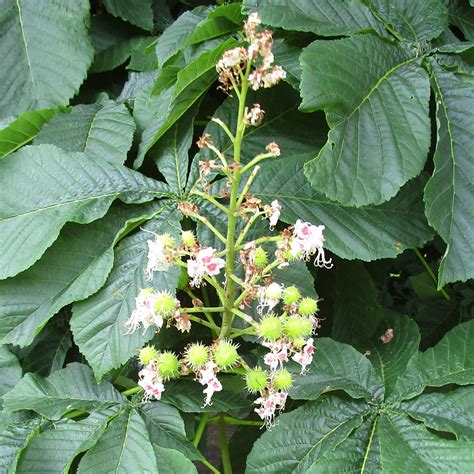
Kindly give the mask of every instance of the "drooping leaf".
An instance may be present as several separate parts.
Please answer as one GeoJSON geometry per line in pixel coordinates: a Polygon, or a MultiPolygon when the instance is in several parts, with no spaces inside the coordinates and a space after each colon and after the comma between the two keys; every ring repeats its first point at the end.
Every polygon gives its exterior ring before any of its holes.
{"type": "Polygon", "coordinates": [[[101,217],[116,197],[126,202],[142,202],[165,195],[167,188],[165,184],[147,178],[120,165],[113,165],[104,160],[99,160],[80,154],[73,154],[59,149],[51,145],[39,146],[28,146],[0,161],[0,175],[5,178],[0,189],[0,234],[7,237],[2,239],[0,257],[1,266],[0,278],[12,276],[32,265],[56,239],[62,226],[67,222],[88,223],[101,217]]]}
{"type": "MultiPolygon", "coordinates": [[[[17,468],[19,473],[36,472],[60,473],[67,472],[75,457],[93,446],[106,428],[107,416],[99,412],[92,412],[87,418],[78,421],[68,420],[62,420],[51,425],[30,441],[21,455],[17,468]]],[[[109,410],[111,415],[114,410],[109,410]]]]}
{"type": "Polygon", "coordinates": [[[351,346],[337,342],[329,338],[316,338],[314,344],[316,349],[313,360],[304,377],[296,377],[289,393],[293,399],[299,399],[314,400],[318,398],[324,393],[336,390],[343,390],[353,398],[382,399],[384,390],[382,382],[365,356],[361,354],[351,346]]]}
{"type": "Polygon", "coordinates": [[[437,108],[438,140],[434,158],[435,170],[425,189],[426,214],[429,221],[446,243],[447,247],[439,268],[438,284],[441,289],[447,282],[464,281],[474,277],[474,260],[468,256],[474,254],[474,212],[472,204],[474,200],[474,155],[473,151],[474,119],[471,112],[474,107],[474,76],[443,70],[436,62],[432,60],[433,79],[437,108]]]}
{"type": "Polygon", "coordinates": [[[438,393],[424,394],[408,401],[402,402],[400,405],[401,410],[408,415],[422,422],[429,427],[442,432],[448,431],[454,433],[458,439],[474,441],[474,386],[458,388],[446,393],[438,393]]]}
{"type": "Polygon", "coordinates": [[[88,299],[74,304],[71,325],[75,341],[93,369],[98,379],[110,370],[123,364],[136,353],[154,334],[153,328],[149,328],[144,334],[141,329],[131,334],[126,334],[127,329],[124,323],[130,316],[135,306],[135,299],[141,289],[152,286],[159,290],[168,290],[174,294],[180,273],[180,267],[172,267],[166,272],[155,272],[153,282],[146,282],[144,273],[147,263],[148,246],[146,241],[154,237],[148,232],[167,233],[176,236],[180,218],[178,212],[167,207],[165,201],[161,213],[144,225],[142,230],[124,239],[115,250],[114,265],[102,289],[88,299]]]}
{"type": "MultiPolygon", "coordinates": [[[[22,346],[29,345],[47,321],[63,307],[71,303],[88,297],[100,289],[112,267],[114,257],[113,246],[122,230],[126,228],[128,221],[135,220],[139,221],[150,218],[162,208],[159,202],[154,202],[141,206],[114,206],[106,216],[88,225],[69,224],[64,227],[58,239],[32,267],[14,278],[0,281],[0,336],[2,340],[22,346]]],[[[58,336],[60,341],[65,334],[63,330],[58,336]]],[[[47,344],[53,345],[53,341],[47,337],[47,344]]],[[[42,363],[40,358],[35,360],[33,364],[42,363]]],[[[42,354],[47,357],[47,351],[42,354]]]]}
{"type": "Polygon", "coordinates": [[[471,1],[469,6],[467,0],[441,0],[447,6],[449,15],[449,22],[459,28],[465,36],[467,40],[474,40],[474,9],[471,1]]]}
{"type": "Polygon", "coordinates": [[[185,426],[178,410],[172,406],[158,401],[143,405],[139,412],[145,423],[152,443],[162,448],[176,449],[188,458],[193,460],[202,459],[202,455],[186,437],[185,426]]]}
{"type": "Polygon", "coordinates": [[[75,409],[89,411],[93,409],[106,408],[110,406],[124,403],[126,399],[118,392],[114,388],[109,382],[103,381],[98,385],[89,366],[73,362],[63,369],[52,373],[49,377],[44,378],[35,374],[27,373],[14,389],[4,395],[4,405],[6,409],[11,411],[26,410],[32,410],[51,419],[58,419],[66,412],[75,409]]]}
{"type": "Polygon", "coordinates": [[[135,1],[132,3],[128,0],[104,0],[104,5],[109,13],[143,29],[149,31],[153,31],[153,13],[152,6],[153,0],[143,0],[135,1]]]}
{"type": "Polygon", "coordinates": [[[158,446],[154,443],[153,448],[155,453],[158,470],[157,472],[165,474],[197,474],[196,468],[192,462],[179,451],[158,446]]]}
{"type": "Polygon", "coordinates": [[[394,257],[407,248],[420,247],[432,237],[432,231],[426,223],[421,200],[422,186],[419,179],[408,183],[395,198],[380,206],[368,206],[361,208],[350,208],[331,201],[312,188],[303,173],[303,166],[310,156],[305,155],[286,157],[264,164],[251,189],[266,205],[277,198],[282,205],[281,219],[289,224],[293,224],[298,218],[317,224],[325,224],[326,247],[342,258],[370,261],[379,258],[394,257]]]}
{"type": "Polygon", "coordinates": [[[347,35],[354,33],[372,31],[382,32],[381,28],[368,8],[359,0],[296,0],[289,5],[285,0],[244,0],[244,9],[249,12],[258,11],[264,23],[273,26],[291,30],[311,32],[321,36],[328,36],[347,35]]]}
{"type": "MultiPolygon", "coordinates": [[[[403,316],[394,316],[392,317],[387,317],[384,327],[387,330],[392,330],[393,338],[388,342],[384,342],[379,338],[372,338],[375,340],[366,346],[370,354],[367,356],[377,373],[383,381],[385,386],[386,396],[393,392],[398,378],[403,374],[410,359],[418,351],[420,340],[420,336],[418,328],[415,322],[410,318],[403,316]]],[[[385,334],[382,330],[379,336],[385,334]]]]}
{"type": "Polygon", "coordinates": [[[0,159],[12,153],[33,140],[38,134],[46,122],[47,123],[59,110],[57,109],[44,109],[46,110],[28,111],[23,113],[6,127],[0,130],[0,159]]]}
{"type": "Polygon", "coordinates": [[[400,39],[404,39],[412,42],[419,43],[430,40],[437,37],[448,28],[448,13],[446,8],[440,0],[423,0],[415,2],[408,0],[399,0],[395,2],[388,0],[369,0],[369,6],[388,28],[391,31],[400,39]]]}
{"type": "Polygon", "coordinates": [[[303,100],[301,107],[304,111],[325,110],[331,130],[328,135],[328,140],[315,159],[306,165],[305,173],[314,188],[321,191],[330,199],[349,205],[358,207],[370,204],[380,204],[396,195],[402,185],[422,171],[430,145],[430,123],[428,115],[428,105],[430,94],[428,74],[421,66],[421,59],[414,56],[401,47],[387,43],[372,35],[361,35],[356,37],[330,41],[316,41],[306,48],[301,55],[302,70],[301,93],[303,100]]]}
{"type": "Polygon", "coordinates": [[[153,448],[150,442],[144,422],[136,410],[132,409],[122,413],[111,421],[98,441],[84,456],[79,463],[78,474],[103,472],[130,473],[144,472],[157,473],[158,471],[153,448]]]}
{"type": "Polygon", "coordinates": [[[3,14],[0,23],[0,33],[1,41],[0,54],[3,58],[2,71],[0,75],[0,108],[2,117],[20,113],[29,109],[43,109],[66,104],[77,91],[84,79],[92,60],[93,53],[86,29],[89,18],[89,2],[85,0],[65,0],[58,3],[54,0],[46,0],[39,2],[27,0],[3,0],[2,5],[3,14]]]}
{"type": "MultiPolygon", "coordinates": [[[[2,381],[0,387],[0,398],[6,393],[14,387],[22,377],[22,368],[16,356],[8,350],[7,346],[0,345],[0,380],[2,381]]],[[[1,398],[0,401],[0,408],[2,404],[1,398]]]]}
{"type": "Polygon", "coordinates": [[[427,387],[438,387],[453,383],[460,385],[474,384],[474,321],[468,321],[457,326],[448,332],[440,342],[434,347],[414,355],[409,361],[405,372],[397,381],[394,392],[388,400],[404,400],[412,398],[421,393],[427,387]]]}
{"type": "Polygon", "coordinates": [[[286,413],[278,417],[278,425],[271,430],[264,433],[257,441],[247,459],[247,474],[274,474],[304,473],[321,454],[334,448],[346,438],[352,430],[361,424],[364,416],[370,409],[366,402],[356,401],[344,401],[334,397],[324,397],[317,401],[308,403],[290,413],[286,413]]]}
{"type": "Polygon", "coordinates": [[[122,165],[132,144],[135,124],[125,105],[109,101],[104,104],[79,105],[72,108],[68,114],[59,114],[44,127],[35,140],[34,144],[51,144],[70,152],[83,152],[88,156],[122,165]]]}

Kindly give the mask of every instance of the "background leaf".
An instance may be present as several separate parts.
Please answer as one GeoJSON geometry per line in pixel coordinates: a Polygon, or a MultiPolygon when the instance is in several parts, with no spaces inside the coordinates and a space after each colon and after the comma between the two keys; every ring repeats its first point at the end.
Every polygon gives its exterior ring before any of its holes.
{"type": "Polygon", "coordinates": [[[152,0],[135,0],[132,6],[128,0],[104,0],[104,5],[108,12],[115,16],[120,18],[148,31],[152,31],[153,27],[153,19],[152,0]]]}
{"type": "Polygon", "coordinates": [[[155,453],[158,470],[159,473],[180,474],[194,474],[198,472],[190,460],[185,457],[181,452],[173,449],[169,449],[154,445],[153,448],[155,453]]]}
{"type": "MultiPolygon", "coordinates": [[[[9,351],[8,347],[4,345],[0,345],[0,376],[2,383],[0,386],[0,397],[1,397],[15,386],[22,377],[23,370],[17,358],[13,353],[9,351]]],[[[3,402],[0,399],[0,408],[3,402]]]]}

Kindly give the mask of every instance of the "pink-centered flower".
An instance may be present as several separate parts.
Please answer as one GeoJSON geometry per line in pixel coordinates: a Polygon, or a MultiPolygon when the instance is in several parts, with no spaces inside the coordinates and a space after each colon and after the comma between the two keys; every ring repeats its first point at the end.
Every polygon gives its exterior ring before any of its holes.
{"type": "Polygon", "coordinates": [[[217,366],[214,362],[208,361],[204,367],[198,373],[198,380],[201,385],[207,385],[203,392],[206,396],[204,406],[212,405],[212,397],[215,392],[222,390],[222,385],[216,376],[216,372],[217,366]]]}
{"type": "Polygon", "coordinates": [[[162,379],[157,372],[154,364],[150,364],[144,368],[138,373],[139,379],[138,383],[143,389],[145,394],[144,397],[144,401],[147,401],[154,397],[155,399],[160,400],[161,396],[165,389],[163,383],[162,379]]]}
{"type": "Polygon", "coordinates": [[[292,358],[296,363],[300,364],[302,368],[300,373],[302,374],[306,371],[306,367],[311,364],[313,359],[314,349],[313,342],[313,338],[309,338],[306,343],[303,347],[300,352],[295,353],[292,358]]]}
{"type": "Polygon", "coordinates": [[[214,276],[219,274],[221,270],[225,265],[225,260],[214,256],[216,251],[211,246],[198,251],[194,259],[189,259],[187,262],[187,267],[188,275],[192,278],[191,285],[194,286],[199,286],[205,276],[214,276]]]}
{"type": "Polygon", "coordinates": [[[159,330],[163,325],[163,316],[156,311],[155,304],[159,295],[153,289],[147,288],[149,289],[142,289],[137,297],[135,298],[136,306],[130,317],[125,323],[125,325],[128,329],[127,334],[130,334],[134,332],[142,325],[145,332],[150,326],[155,325],[159,330]]]}
{"type": "Polygon", "coordinates": [[[155,234],[155,240],[147,240],[148,248],[148,256],[147,266],[145,272],[147,280],[152,280],[154,271],[167,271],[173,263],[176,254],[174,240],[169,234],[163,234],[161,235],[155,234]]]}
{"type": "Polygon", "coordinates": [[[272,389],[269,389],[262,393],[262,396],[256,399],[254,403],[261,406],[257,408],[256,407],[255,411],[265,423],[269,430],[274,425],[274,421],[275,415],[277,410],[280,411],[284,409],[286,402],[288,393],[272,389]]]}
{"type": "Polygon", "coordinates": [[[325,226],[323,225],[316,226],[298,219],[295,224],[293,233],[290,244],[290,253],[295,257],[300,256],[305,259],[309,259],[313,255],[315,255],[315,265],[320,267],[331,268],[332,266],[332,260],[325,257],[325,252],[323,247],[325,240],[323,233],[325,226]]]}

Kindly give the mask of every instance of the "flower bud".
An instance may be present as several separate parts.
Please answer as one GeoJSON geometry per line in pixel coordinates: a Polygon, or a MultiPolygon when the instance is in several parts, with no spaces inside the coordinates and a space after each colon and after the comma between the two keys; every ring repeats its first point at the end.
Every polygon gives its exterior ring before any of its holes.
{"type": "Polygon", "coordinates": [[[171,352],[166,351],[158,355],[157,359],[157,368],[160,375],[165,379],[175,378],[179,376],[180,372],[179,367],[180,366],[179,361],[175,354],[171,352]]]}
{"type": "Polygon", "coordinates": [[[142,364],[146,366],[147,365],[153,360],[155,359],[158,353],[158,351],[152,346],[147,346],[143,348],[142,348],[139,353],[139,359],[142,364]]]}
{"type": "Polygon", "coordinates": [[[303,347],[306,343],[306,339],[303,337],[298,337],[300,338],[295,338],[292,342],[293,346],[295,349],[299,349],[303,347]]]}
{"type": "Polygon", "coordinates": [[[268,256],[265,250],[261,247],[256,247],[255,252],[254,263],[257,268],[263,268],[267,265],[268,261],[268,256]]]}
{"type": "Polygon", "coordinates": [[[176,308],[176,301],[174,297],[167,290],[162,292],[158,292],[156,298],[154,305],[155,307],[155,311],[160,315],[164,317],[168,317],[174,315],[176,308]]]}
{"type": "Polygon", "coordinates": [[[221,369],[232,367],[237,361],[239,357],[235,346],[230,342],[222,340],[216,345],[214,352],[214,360],[217,366],[221,369]]]}
{"type": "Polygon", "coordinates": [[[298,315],[292,315],[287,318],[285,322],[285,333],[290,339],[294,339],[307,336],[311,334],[313,327],[311,322],[308,318],[302,317],[298,315]]]}
{"type": "Polygon", "coordinates": [[[187,347],[186,351],[185,356],[186,363],[194,369],[198,369],[204,366],[208,360],[209,355],[208,348],[203,345],[199,343],[193,343],[187,347]]]}
{"type": "Polygon", "coordinates": [[[259,324],[258,328],[258,332],[261,337],[269,341],[274,341],[281,337],[283,330],[283,326],[281,321],[279,317],[273,316],[267,316],[262,318],[259,324]]]}
{"type": "Polygon", "coordinates": [[[286,305],[290,305],[295,303],[300,299],[301,295],[299,291],[295,286],[291,286],[286,288],[283,293],[283,301],[286,305]]]}
{"type": "Polygon", "coordinates": [[[267,383],[267,373],[262,369],[258,368],[254,368],[247,371],[245,377],[247,389],[252,393],[258,392],[262,390],[266,387],[267,383]]]}
{"type": "Polygon", "coordinates": [[[159,236],[161,239],[163,247],[169,249],[174,249],[176,245],[175,246],[175,241],[173,237],[170,234],[166,233],[159,236]]]}
{"type": "Polygon", "coordinates": [[[318,311],[318,307],[317,302],[314,298],[304,297],[300,302],[298,308],[298,312],[303,316],[309,316],[313,315],[318,311]]]}
{"type": "Polygon", "coordinates": [[[191,231],[183,231],[181,235],[181,240],[185,247],[190,248],[194,247],[195,243],[196,243],[196,239],[193,232],[191,231]]]}
{"type": "Polygon", "coordinates": [[[291,387],[293,380],[292,382],[292,377],[291,373],[287,370],[286,369],[282,369],[282,370],[277,371],[274,376],[273,381],[274,387],[279,390],[286,390],[291,387]]]}
{"type": "Polygon", "coordinates": [[[282,288],[279,284],[275,283],[271,283],[265,290],[265,297],[271,300],[279,300],[282,294],[282,288]]]}

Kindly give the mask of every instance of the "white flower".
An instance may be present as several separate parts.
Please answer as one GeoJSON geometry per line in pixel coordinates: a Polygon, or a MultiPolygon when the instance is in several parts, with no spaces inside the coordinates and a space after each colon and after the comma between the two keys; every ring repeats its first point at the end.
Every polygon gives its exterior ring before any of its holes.
{"type": "Polygon", "coordinates": [[[148,281],[152,279],[154,271],[167,271],[171,266],[175,256],[174,247],[174,239],[168,234],[164,234],[160,235],[156,235],[155,240],[147,240],[148,248],[148,260],[145,272],[148,281]]]}
{"type": "Polygon", "coordinates": [[[306,259],[315,254],[315,265],[321,267],[330,268],[332,267],[332,263],[331,259],[326,260],[323,245],[325,241],[323,234],[325,227],[324,225],[316,226],[298,219],[295,224],[293,234],[290,245],[290,254],[295,257],[299,255],[306,259]]]}
{"type": "Polygon", "coordinates": [[[309,338],[304,346],[300,352],[294,354],[292,357],[293,360],[302,366],[301,373],[302,375],[305,371],[307,366],[310,365],[313,359],[314,349],[313,342],[313,338],[309,338]]]}
{"type": "Polygon", "coordinates": [[[275,85],[281,80],[286,79],[286,73],[281,66],[274,66],[270,69],[257,69],[249,75],[249,81],[253,90],[257,90],[262,87],[267,88],[271,87],[275,85]]]}
{"type": "Polygon", "coordinates": [[[281,211],[281,206],[278,200],[275,200],[271,202],[271,213],[269,221],[270,221],[270,229],[274,228],[278,221],[280,217],[281,211]]]}
{"type": "Polygon", "coordinates": [[[264,117],[265,111],[261,109],[260,105],[256,103],[253,106],[249,111],[246,107],[246,109],[245,113],[244,120],[247,125],[256,126],[260,125],[264,117]]]}
{"type": "Polygon", "coordinates": [[[265,287],[261,287],[259,290],[259,304],[257,307],[257,311],[262,315],[266,307],[268,313],[278,304],[282,294],[282,285],[272,282],[269,286],[265,287]]]}
{"type": "Polygon", "coordinates": [[[276,409],[280,411],[284,409],[288,393],[284,392],[277,391],[273,389],[269,389],[264,393],[262,393],[262,396],[257,399],[253,402],[260,405],[260,407],[256,408],[255,411],[265,423],[268,429],[269,429],[274,425],[274,421],[276,409]]]}
{"type": "Polygon", "coordinates": [[[134,333],[142,324],[145,332],[151,325],[155,325],[157,328],[161,328],[163,324],[163,316],[157,312],[155,308],[155,304],[157,300],[157,293],[152,289],[142,289],[137,297],[135,298],[136,306],[130,317],[125,323],[128,329],[127,334],[134,333]]]}
{"type": "Polygon", "coordinates": [[[231,69],[239,65],[247,60],[247,50],[243,47],[237,47],[232,49],[225,52],[222,57],[217,63],[216,68],[219,72],[225,69],[231,69]]]}
{"type": "Polygon", "coordinates": [[[286,347],[283,347],[280,351],[267,353],[264,357],[264,363],[270,367],[275,372],[279,367],[283,367],[283,362],[288,361],[288,352],[286,347]]]}
{"type": "Polygon", "coordinates": [[[225,260],[214,256],[216,251],[211,247],[201,249],[197,253],[195,259],[189,259],[187,262],[187,267],[188,275],[192,278],[191,285],[194,286],[199,286],[204,276],[214,276],[219,274],[221,270],[225,265],[225,260]]]}
{"type": "Polygon", "coordinates": [[[161,396],[165,389],[161,378],[157,372],[155,367],[153,364],[149,364],[149,365],[143,368],[138,374],[139,378],[138,384],[144,389],[145,394],[144,401],[148,401],[153,397],[158,400],[160,400],[161,396]]]}
{"type": "Polygon", "coordinates": [[[217,366],[214,362],[208,361],[204,367],[198,371],[198,377],[200,385],[207,385],[203,392],[206,396],[204,406],[211,405],[212,401],[212,397],[215,392],[222,390],[222,386],[220,382],[217,378],[215,373],[217,366]]]}

